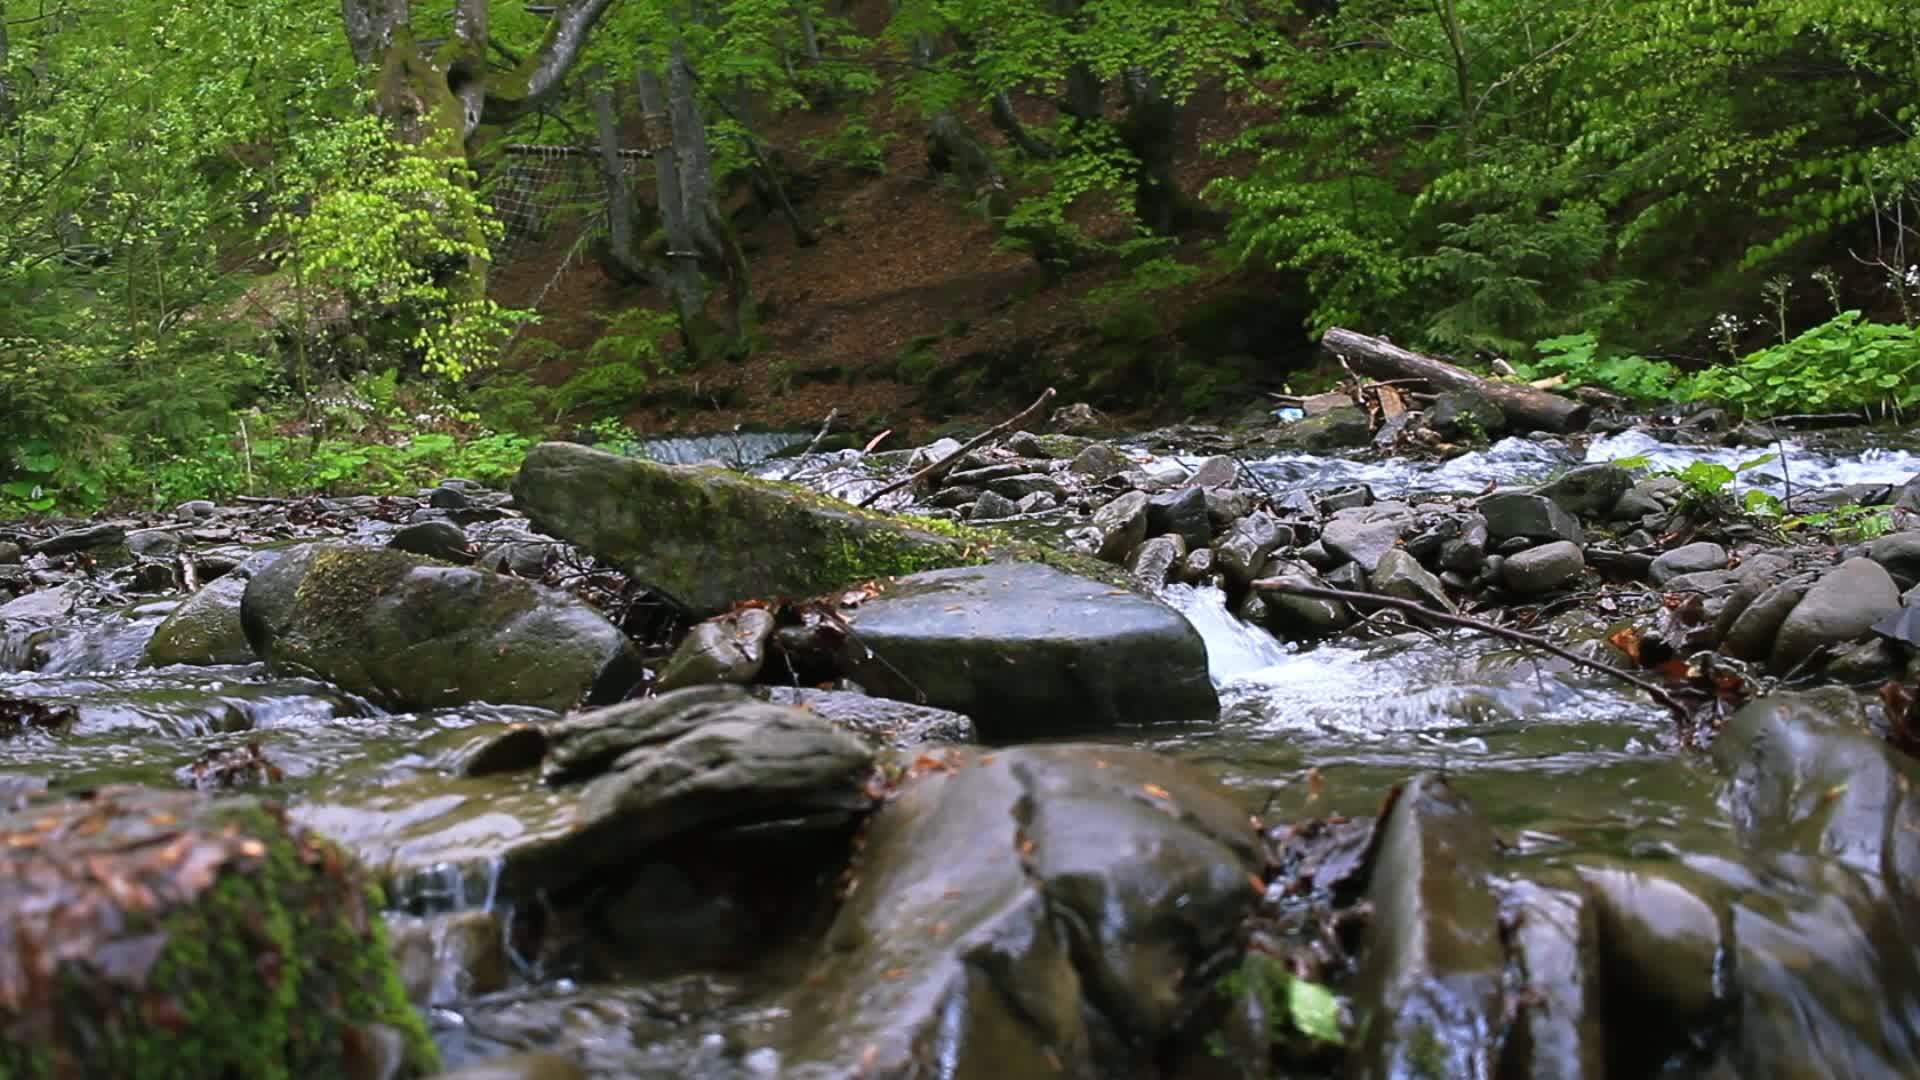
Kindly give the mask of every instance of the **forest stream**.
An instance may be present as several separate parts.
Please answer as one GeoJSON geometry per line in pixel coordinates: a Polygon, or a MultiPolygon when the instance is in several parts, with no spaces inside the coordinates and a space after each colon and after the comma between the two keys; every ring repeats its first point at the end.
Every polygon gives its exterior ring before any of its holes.
{"type": "MultiPolygon", "coordinates": [[[[1236,613],[1228,589],[1207,581],[1163,584],[1157,593],[1198,631],[1219,705],[1218,721],[1075,733],[1076,742],[1159,751],[1218,779],[1283,852],[1287,823],[1372,821],[1398,784],[1428,776],[1398,796],[1402,815],[1421,797],[1476,811],[1497,835],[1503,934],[1525,937],[1511,910],[1546,895],[1606,942],[1600,965],[1610,986],[1669,964],[1675,973],[1635,1002],[1585,1000],[1588,1014],[1560,1018],[1594,1045],[1559,1045],[1510,1016],[1496,1036],[1458,981],[1459,1002],[1427,1002],[1443,1046],[1379,1049],[1379,1026],[1353,1034],[1349,1060],[1388,1062],[1370,1075],[1539,1075],[1538,1062],[1559,1059],[1566,1075],[1734,1075],[1876,1074],[1920,1050],[1920,994],[1912,920],[1896,882],[1836,877],[1868,845],[1911,846],[1904,785],[1844,811],[1889,830],[1873,841],[1849,830],[1805,843],[1805,785],[1773,799],[1743,789],[1788,783],[1698,748],[1667,710],[1618,680],[1488,635],[1399,623],[1374,634],[1287,642],[1236,613]],[[1745,1070],[1779,1040],[1799,1047],[1758,1072],[1745,1070]],[[1645,1016],[1664,1012],[1676,1038],[1647,1036],[1645,1016]],[[1706,971],[1683,971],[1694,948],[1705,948],[1706,971]]],[[[261,663],[149,665],[149,639],[186,597],[182,582],[138,578],[141,565],[244,564],[274,521],[273,545],[327,537],[383,546],[436,500],[325,500],[247,507],[181,524],[163,553],[58,576],[0,609],[0,702],[41,704],[65,722],[0,734],[0,802],[43,788],[72,795],[111,785],[254,787],[287,803],[294,820],[342,843],[386,878],[389,925],[407,985],[449,1067],[510,1053],[555,1053],[595,1076],[796,1076],[791,989],[805,967],[815,911],[799,898],[776,916],[759,907],[782,876],[832,876],[832,858],[791,839],[775,841],[744,874],[685,844],[642,868],[615,926],[545,910],[554,896],[502,882],[500,851],[550,827],[565,800],[521,775],[467,775],[474,747],[559,714],[538,706],[479,703],[400,711],[316,678],[274,673],[261,663]]],[[[1253,490],[1268,504],[1350,488],[1382,503],[1538,485],[1576,466],[1632,457],[1659,465],[1714,459],[1734,467],[1768,447],[1683,446],[1633,429],[1588,443],[1512,438],[1444,462],[1240,450],[1253,490]]],[[[717,456],[857,502],[902,469],[874,473],[855,451],[756,461],[805,437],[763,437],[747,447],[725,435],[707,444],[632,448],[677,462],[717,456]]],[[[1802,492],[1903,486],[1920,470],[1912,448],[1858,443],[1846,450],[1789,444],[1790,482],[1802,492]]],[[[1644,613],[1590,589],[1547,611],[1536,629],[1563,643],[1598,645],[1615,625],[1644,613]]],[[[1116,440],[1136,468],[1202,468],[1209,453],[1158,438],[1116,440]]],[[[1010,528],[1058,544],[1084,517],[1068,507],[1020,514],[1010,528]]],[[[1371,991],[1336,957],[1321,974],[1341,990],[1350,1023],[1371,991]]],[[[1374,874],[1372,917],[1416,918],[1422,904],[1446,904],[1433,884],[1404,912],[1382,897],[1374,874]]],[[[1873,781],[1855,746],[1828,803],[1873,781]]],[[[1779,469],[1742,472],[1738,485],[1781,490],[1779,469]]],[[[1300,1076],[1339,1071],[1339,1055],[1296,1060],[1300,1076]]],[[[1801,746],[1800,779],[1822,774],[1821,753],[1801,746]]],[[[476,551],[498,520],[465,526],[476,551]]],[[[1190,1060],[1163,1075],[1209,1075],[1190,1060]]],[[[1409,876],[1434,871],[1403,851],[1409,876]]],[[[1285,874],[1267,887],[1277,908],[1285,874]]]]}

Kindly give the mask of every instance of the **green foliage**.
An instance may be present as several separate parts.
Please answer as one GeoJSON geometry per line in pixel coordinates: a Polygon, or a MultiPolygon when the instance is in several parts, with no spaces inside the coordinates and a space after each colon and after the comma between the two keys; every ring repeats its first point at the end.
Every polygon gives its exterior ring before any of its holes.
{"type": "MultiPolygon", "coordinates": [[[[1678,480],[1683,486],[1679,507],[1682,511],[1723,517],[1735,510],[1730,490],[1740,475],[1777,460],[1780,455],[1770,452],[1743,462],[1732,468],[1708,460],[1695,460],[1683,467],[1657,470],[1655,474],[1678,480]]],[[[1768,513],[1778,506],[1778,501],[1764,491],[1752,490],[1745,495],[1740,508],[1750,513],[1768,513]]],[[[1626,469],[1647,469],[1651,463],[1644,456],[1617,459],[1614,464],[1626,469]]]]}
{"type": "Polygon", "coordinates": [[[1264,953],[1248,952],[1238,967],[1221,979],[1219,989],[1227,997],[1237,999],[1252,995],[1259,999],[1261,1015],[1268,1016],[1274,1038],[1280,1043],[1301,1042],[1337,1047],[1345,1044],[1342,1001],[1323,985],[1293,976],[1278,960],[1264,953]]]}
{"type": "Polygon", "coordinates": [[[843,121],[830,136],[807,139],[803,145],[816,157],[871,176],[879,176],[887,173],[886,156],[888,148],[896,137],[893,132],[876,131],[862,119],[855,117],[843,121]]]}
{"type": "Polygon", "coordinates": [[[1724,402],[1761,415],[1892,405],[1904,409],[1920,403],[1920,330],[1910,326],[1865,321],[1858,310],[1846,311],[1784,343],[1749,354],[1733,364],[1706,370],[1693,379],[1687,393],[1693,398],[1724,402]]]}
{"type": "Polygon", "coordinates": [[[1593,333],[1581,333],[1542,340],[1534,344],[1540,359],[1530,364],[1516,364],[1515,368],[1523,378],[1530,380],[1556,375],[1565,376],[1567,384],[1597,386],[1641,402],[1653,402],[1669,399],[1682,382],[1681,373],[1673,364],[1631,354],[1605,353],[1593,333]]]}
{"type": "MultiPolygon", "coordinates": [[[[1783,531],[1803,530],[1827,534],[1840,543],[1862,543],[1890,533],[1894,527],[1891,512],[1885,507],[1869,507],[1856,504],[1850,504],[1822,512],[1786,517],[1778,524],[1783,531]]],[[[1766,509],[1776,516],[1781,512],[1777,500],[1771,500],[1766,509]]],[[[1750,512],[1757,509],[1749,505],[1750,512]]]]}

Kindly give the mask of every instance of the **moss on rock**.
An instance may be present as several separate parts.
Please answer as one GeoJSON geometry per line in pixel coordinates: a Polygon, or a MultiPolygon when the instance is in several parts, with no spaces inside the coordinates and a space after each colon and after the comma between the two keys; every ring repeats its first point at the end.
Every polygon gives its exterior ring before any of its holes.
{"type": "Polygon", "coordinates": [[[546,443],[530,452],[514,485],[516,503],[542,531],[565,538],[614,563],[698,613],[716,612],[744,599],[813,596],[866,580],[1013,558],[1040,562],[1114,584],[1126,584],[1123,575],[1096,560],[944,521],[869,511],[793,483],[759,479],[714,467],[664,465],[568,443],[546,443]]]}
{"type": "Polygon", "coordinates": [[[0,1075],[11,1078],[104,1077],[150,1080],[240,1076],[269,1079],[379,1074],[389,1064],[400,1077],[428,1075],[438,1064],[420,1015],[409,1005],[388,948],[377,890],[354,860],[331,842],[289,824],[278,804],[251,799],[209,800],[192,794],[117,787],[85,800],[32,807],[0,820],[0,841],[10,852],[0,871],[0,936],[15,946],[0,956],[0,1075]]]}

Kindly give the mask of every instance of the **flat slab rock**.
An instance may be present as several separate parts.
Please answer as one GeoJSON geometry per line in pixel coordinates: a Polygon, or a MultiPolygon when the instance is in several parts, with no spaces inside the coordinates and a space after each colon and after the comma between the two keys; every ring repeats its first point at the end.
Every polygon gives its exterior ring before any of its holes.
{"type": "Polygon", "coordinates": [[[906,575],[846,614],[868,656],[855,667],[852,677],[873,694],[960,712],[972,718],[986,741],[1101,730],[1121,725],[1213,720],[1218,714],[1218,700],[1208,674],[1205,644],[1186,618],[1156,599],[1033,563],[1008,562],[906,575]]]}

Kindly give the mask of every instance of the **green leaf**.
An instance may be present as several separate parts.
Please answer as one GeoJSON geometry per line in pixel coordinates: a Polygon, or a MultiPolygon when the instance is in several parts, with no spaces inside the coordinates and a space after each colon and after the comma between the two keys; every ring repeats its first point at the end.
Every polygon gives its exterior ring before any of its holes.
{"type": "Polygon", "coordinates": [[[1325,986],[1293,976],[1288,983],[1287,1003],[1291,1019],[1297,1029],[1314,1040],[1342,1046],[1344,1038],[1340,1023],[1340,1006],[1337,997],[1325,986]]]}

